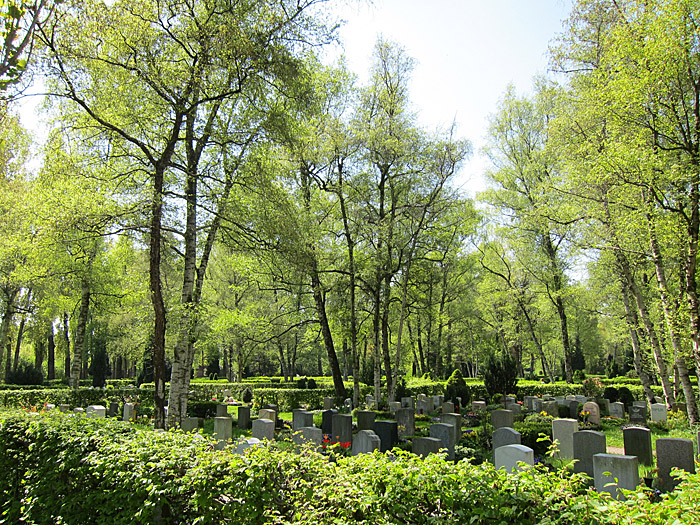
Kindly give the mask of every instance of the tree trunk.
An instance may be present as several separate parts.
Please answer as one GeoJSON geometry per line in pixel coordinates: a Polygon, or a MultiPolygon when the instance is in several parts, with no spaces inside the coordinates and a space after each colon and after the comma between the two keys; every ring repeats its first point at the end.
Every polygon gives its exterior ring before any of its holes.
{"type": "Polygon", "coordinates": [[[82,371],[82,359],[86,344],[86,331],[89,312],[91,292],[90,285],[88,279],[84,278],[81,282],[81,302],[76,327],[75,341],[71,366],[69,384],[71,389],[78,390],[82,371]]]}
{"type": "Polygon", "coordinates": [[[66,346],[64,360],[64,377],[68,380],[70,379],[71,367],[70,359],[71,351],[70,339],[69,326],[69,314],[66,312],[64,312],[63,319],[63,333],[64,339],[66,346]]]}
{"type": "Polygon", "coordinates": [[[47,380],[55,380],[55,347],[54,332],[53,321],[49,320],[47,323],[47,338],[48,342],[47,365],[47,380]]]}
{"type": "MultiPolygon", "coordinates": [[[[698,411],[695,396],[686,363],[682,355],[682,346],[676,328],[676,323],[669,296],[663,260],[656,236],[656,228],[649,210],[647,210],[646,216],[649,229],[650,245],[652,253],[664,316],[674,352],[675,374],[680,381],[686,402],[690,425],[698,423],[698,411]]],[[[649,206],[652,202],[645,195],[645,200],[649,206]]]]}
{"type": "MultiPolygon", "coordinates": [[[[5,308],[3,312],[2,321],[0,325],[0,372],[3,370],[2,365],[3,359],[3,355],[8,344],[11,325],[15,310],[14,302],[19,292],[19,289],[9,288],[4,288],[5,296],[5,308]]],[[[4,374],[3,379],[8,377],[4,374]]]]}

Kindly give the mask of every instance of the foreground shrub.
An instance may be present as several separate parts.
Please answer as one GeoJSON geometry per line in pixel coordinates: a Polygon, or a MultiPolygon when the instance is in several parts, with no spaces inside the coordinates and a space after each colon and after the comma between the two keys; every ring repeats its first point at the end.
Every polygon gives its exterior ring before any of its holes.
{"type": "Polygon", "coordinates": [[[490,463],[476,466],[464,461],[454,464],[435,454],[423,460],[407,452],[338,457],[335,462],[309,449],[296,454],[273,448],[254,448],[243,456],[211,449],[212,442],[174,431],[165,433],[137,430],[131,425],[107,419],[90,419],[53,413],[33,416],[17,412],[0,414],[0,520],[4,523],[138,523],[337,524],[346,523],[391,524],[503,523],[521,524],[626,523],[691,523],[700,521],[700,475],[687,476],[676,492],[654,505],[643,490],[630,494],[628,502],[618,503],[587,489],[582,475],[569,476],[536,468],[515,474],[495,470],[490,463]]]}

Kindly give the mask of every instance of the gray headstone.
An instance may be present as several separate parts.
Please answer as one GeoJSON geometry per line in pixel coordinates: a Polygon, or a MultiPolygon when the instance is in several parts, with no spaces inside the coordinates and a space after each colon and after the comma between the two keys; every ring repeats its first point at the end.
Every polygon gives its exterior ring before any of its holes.
{"type": "Polygon", "coordinates": [[[559,414],[558,409],[558,403],[554,400],[550,401],[542,401],[542,410],[548,415],[556,418],[559,414]]]}
{"type": "Polygon", "coordinates": [[[302,409],[297,409],[293,411],[293,415],[292,430],[297,431],[303,427],[314,427],[313,418],[313,413],[307,411],[302,409]]]}
{"type": "Polygon", "coordinates": [[[544,401],[539,398],[535,398],[531,400],[532,411],[539,413],[543,411],[543,405],[544,401]]]}
{"type": "Polygon", "coordinates": [[[216,417],[214,420],[214,438],[218,441],[215,445],[215,450],[221,450],[225,447],[227,443],[232,437],[232,419],[228,417],[216,417]]]}
{"type": "Polygon", "coordinates": [[[440,422],[443,423],[448,424],[453,426],[454,435],[453,438],[455,444],[459,442],[461,438],[462,426],[462,416],[458,413],[443,413],[440,418],[440,422]]]}
{"type": "Polygon", "coordinates": [[[677,478],[673,478],[669,475],[673,467],[683,470],[690,473],[695,473],[695,465],[693,443],[691,439],[667,438],[660,438],[656,440],[656,450],[658,474],[659,486],[660,490],[667,492],[673,490],[680,482],[677,478]]]}
{"type": "Polygon", "coordinates": [[[485,411],[487,406],[485,401],[473,401],[472,404],[472,411],[476,412],[485,411]]]}
{"type": "Polygon", "coordinates": [[[352,416],[348,414],[334,414],[332,417],[332,425],[331,442],[346,443],[352,443],[352,416]]]}
{"type": "Polygon", "coordinates": [[[338,414],[337,410],[332,409],[330,410],[324,410],[322,413],[322,430],[323,434],[329,436],[329,439],[332,435],[333,430],[332,425],[332,421],[333,415],[338,414]]]}
{"type": "Polygon", "coordinates": [[[659,403],[651,404],[651,420],[654,422],[667,422],[667,407],[663,404],[659,403]]]}
{"type": "Polygon", "coordinates": [[[67,413],[70,412],[70,406],[67,404],[59,404],[59,411],[63,413],[67,413]]]}
{"type": "Polygon", "coordinates": [[[610,416],[619,419],[623,419],[625,415],[624,404],[620,402],[615,402],[609,404],[609,410],[610,416]]]}
{"type": "Polygon", "coordinates": [[[415,412],[420,415],[426,414],[426,415],[432,412],[432,403],[430,403],[425,399],[418,399],[416,402],[416,407],[415,412]]]}
{"type": "MultiPolygon", "coordinates": [[[[85,413],[85,409],[81,407],[75,407],[73,410],[74,413],[77,414],[83,414],[85,413]]],[[[35,413],[36,415],[36,412],[35,413]]]]}
{"type": "Polygon", "coordinates": [[[571,400],[568,400],[567,403],[569,407],[569,418],[576,419],[578,422],[579,412],[579,402],[575,399],[571,400]]]}
{"type": "Polygon", "coordinates": [[[442,413],[454,413],[455,411],[455,405],[453,402],[449,401],[445,401],[442,405],[442,413]]]}
{"type": "Polygon", "coordinates": [[[107,411],[105,407],[101,405],[90,405],[85,409],[85,413],[87,417],[92,418],[102,418],[106,417],[107,411]]]}
{"type": "Polygon", "coordinates": [[[588,422],[596,426],[600,426],[600,409],[598,404],[594,402],[587,402],[583,404],[583,412],[589,412],[588,418],[588,422]]]}
{"type": "Polygon", "coordinates": [[[623,429],[624,451],[627,456],[637,456],[641,465],[653,465],[653,457],[651,431],[647,428],[641,427],[628,427],[623,429]]]}
{"type": "Polygon", "coordinates": [[[399,402],[393,401],[395,402],[390,402],[388,403],[390,414],[395,414],[401,407],[401,403],[399,402]]]}
{"type": "Polygon", "coordinates": [[[556,401],[558,405],[562,406],[566,405],[567,400],[566,399],[564,396],[555,396],[555,401],[556,401]]]}
{"type": "Polygon", "coordinates": [[[534,451],[530,448],[523,445],[514,444],[500,447],[494,450],[494,464],[497,470],[502,468],[509,472],[516,470],[520,470],[524,467],[519,463],[525,463],[525,467],[534,465],[534,451]]]}
{"type": "Polygon", "coordinates": [[[596,490],[600,493],[607,493],[612,495],[615,499],[622,500],[626,499],[622,492],[618,489],[635,490],[639,482],[639,477],[638,460],[637,456],[621,455],[615,455],[603,453],[593,455],[594,480],[596,490]]]}
{"type": "Polygon", "coordinates": [[[358,430],[373,430],[376,414],[374,411],[357,411],[357,426],[358,430]]]}
{"type": "Polygon", "coordinates": [[[502,409],[498,409],[491,412],[491,422],[495,430],[496,429],[506,427],[513,427],[514,421],[514,415],[512,411],[502,409]]]}
{"type": "Polygon", "coordinates": [[[646,424],[647,409],[646,405],[642,406],[638,405],[633,405],[629,407],[629,417],[630,423],[637,424],[646,424]]]}
{"type": "Polygon", "coordinates": [[[216,405],[216,417],[229,417],[228,410],[228,406],[229,405],[220,403],[216,405]]]}
{"type": "Polygon", "coordinates": [[[436,410],[439,407],[441,407],[444,401],[444,396],[440,395],[435,395],[437,396],[433,396],[433,404],[436,410]]]}
{"type": "Polygon", "coordinates": [[[521,444],[521,436],[519,432],[511,428],[506,427],[502,427],[494,431],[492,435],[492,445],[494,450],[503,446],[517,444],[517,445],[521,444]]]}
{"type": "Polygon", "coordinates": [[[593,456],[596,454],[606,454],[606,435],[600,432],[588,430],[573,433],[574,457],[577,461],[574,466],[575,473],[585,473],[592,478],[594,477],[593,462],[593,456]]]}
{"type": "Polygon", "coordinates": [[[454,427],[451,425],[444,423],[438,423],[430,426],[430,437],[441,439],[443,448],[447,449],[448,460],[454,460],[455,456],[454,427]]]}
{"type": "Polygon", "coordinates": [[[520,414],[522,410],[522,406],[518,403],[513,401],[511,402],[507,402],[506,407],[507,410],[511,410],[514,414],[516,416],[520,414]]]}
{"type": "Polygon", "coordinates": [[[605,398],[603,398],[597,401],[599,405],[601,413],[601,415],[606,414],[610,415],[609,414],[610,405],[610,401],[605,398]]]}
{"type": "Polygon", "coordinates": [[[249,449],[260,445],[261,441],[256,438],[252,437],[250,438],[246,438],[238,440],[235,444],[235,448],[234,453],[239,455],[243,455],[249,449]]]}
{"type": "Polygon", "coordinates": [[[374,432],[380,437],[381,443],[381,452],[385,452],[391,450],[398,442],[398,426],[396,421],[375,421],[374,428],[374,432]]]}
{"type": "Polygon", "coordinates": [[[395,414],[398,427],[399,438],[404,438],[407,436],[413,436],[415,433],[415,412],[413,407],[400,408],[395,414]]]}
{"type": "Polygon", "coordinates": [[[401,400],[401,407],[404,408],[408,408],[415,409],[414,398],[411,396],[407,397],[402,397],[401,400]]]}
{"type": "Polygon", "coordinates": [[[251,420],[250,415],[251,411],[250,406],[244,405],[246,406],[239,406],[237,413],[237,426],[243,429],[247,429],[251,427],[251,420]]]}
{"type": "Polygon", "coordinates": [[[274,440],[275,428],[275,422],[272,420],[264,418],[259,418],[254,420],[252,424],[252,436],[260,440],[274,440]]]}
{"type": "Polygon", "coordinates": [[[315,427],[302,427],[292,435],[292,439],[295,445],[300,446],[310,443],[315,446],[316,449],[320,451],[322,447],[323,437],[322,429],[315,427]]]}
{"type": "Polygon", "coordinates": [[[182,419],[181,429],[185,432],[190,432],[197,431],[199,427],[199,418],[195,417],[186,417],[182,419]]]}
{"type": "Polygon", "coordinates": [[[687,404],[682,402],[674,402],[676,403],[672,403],[671,408],[672,411],[676,412],[680,412],[686,415],[687,415],[687,404]]]}
{"type": "Polygon", "coordinates": [[[575,399],[579,404],[583,404],[587,402],[589,400],[585,397],[587,396],[580,395],[576,395],[575,398],[575,399]]]}
{"type": "Polygon", "coordinates": [[[536,396],[524,396],[523,400],[524,404],[524,405],[528,410],[533,411],[534,409],[534,400],[537,399],[536,396]]]}
{"type": "Polygon", "coordinates": [[[134,419],[136,414],[135,404],[131,403],[126,403],[124,404],[123,413],[123,421],[129,421],[134,419]]]}
{"type": "Polygon", "coordinates": [[[375,406],[375,400],[374,396],[368,394],[365,399],[365,404],[366,402],[367,407],[372,408],[375,406]]]}
{"type": "Polygon", "coordinates": [[[578,420],[574,419],[569,419],[564,418],[552,420],[552,428],[553,440],[559,440],[559,450],[556,456],[560,458],[574,459],[573,434],[579,430],[578,420]]]}
{"type": "Polygon", "coordinates": [[[275,410],[269,409],[260,409],[258,413],[258,419],[265,419],[270,420],[274,422],[276,422],[277,416],[277,414],[275,410]]]}
{"type": "Polygon", "coordinates": [[[324,403],[323,407],[324,411],[331,410],[334,408],[334,399],[331,397],[324,397],[324,403]]]}
{"type": "Polygon", "coordinates": [[[352,455],[355,456],[355,455],[371,453],[376,450],[380,450],[381,446],[381,439],[371,430],[360,430],[355,436],[352,442],[352,455]]]}
{"type": "Polygon", "coordinates": [[[108,413],[109,417],[117,417],[119,413],[119,403],[117,402],[110,402],[110,405],[108,413]]]}
{"type": "Polygon", "coordinates": [[[432,453],[439,453],[441,449],[445,448],[441,439],[430,437],[418,437],[413,439],[413,453],[414,453],[422,457],[426,457],[432,453]]]}

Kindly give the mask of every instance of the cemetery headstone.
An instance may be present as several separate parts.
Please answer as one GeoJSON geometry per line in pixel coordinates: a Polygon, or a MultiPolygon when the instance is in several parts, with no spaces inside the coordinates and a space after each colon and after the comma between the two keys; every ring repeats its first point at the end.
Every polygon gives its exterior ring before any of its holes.
{"type": "Polygon", "coordinates": [[[517,444],[517,445],[521,444],[521,436],[519,432],[509,427],[503,427],[495,430],[492,435],[492,446],[494,450],[503,446],[517,444]]]}
{"type": "Polygon", "coordinates": [[[397,420],[399,438],[404,438],[408,436],[413,436],[415,433],[415,412],[413,407],[408,407],[397,410],[396,415],[396,422],[397,420]]]}
{"type": "Polygon", "coordinates": [[[676,402],[671,404],[671,410],[675,412],[679,412],[683,413],[687,416],[687,404],[682,402],[676,402]]]}
{"type": "Polygon", "coordinates": [[[110,402],[109,413],[108,411],[109,417],[117,417],[117,416],[119,412],[119,403],[117,402],[110,402]]]}
{"type": "Polygon", "coordinates": [[[275,426],[275,421],[265,418],[259,418],[254,420],[252,424],[252,437],[262,440],[266,439],[271,441],[274,440],[275,426]]]}
{"type": "Polygon", "coordinates": [[[609,410],[610,416],[619,419],[623,419],[625,415],[624,404],[620,402],[610,403],[609,410]]]}
{"type": "Polygon", "coordinates": [[[299,431],[293,434],[292,438],[295,445],[300,446],[310,443],[314,445],[316,449],[320,451],[322,449],[323,437],[323,433],[321,429],[316,427],[302,427],[299,431]]]}
{"type": "Polygon", "coordinates": [[[630,423],[635,424],[646,424],[647,409],[646,405],[633,405],[629,407],[629,417],[630,423]]]}
{"type": "Polygon", "coordinates": [[[226,404],[220,403],[216,405],[216,417],[229,417],[228,410],[228,405],[226,404]]]}
{"type": "Polygon", "coordinates": [[[455,405],[453,402],[449,401],[445,401],[442,405],[442,409],[441,413],[443,414],[448,413],[455,413],[455,405]]]}
{"type": "Polygon", "coordinates": [[[77,414],[83,414],[85,413],[85,409],[81,407],[75,407],[73,410],[74,413],[77,414]]]}
{"type": "Polygon", "coordinates": [[[63,413],[68,413],[70,410],[70,406],[67,404],[60,404],[59,407],[59,411],[63,413]]]}
{"type": "Polygon", "coordinates": [[[360,430],[355,436],[352,442],[352,455],[355,456],[355,455],[371,453],[376,450],[379,450],[381,446],[381,439],[371,430],[360,430]]]}
{"type": "Polygon", "coordinates": [[[242,455],[249,449],[260,445],[261,441],[256,438],[253,437],[241,439],[236,442],[235,454],[242,455]]]}
{"type": "Polygon", "coordinates": [[[396,421],[389,421],[383,420],[381,421],[375,421],[374,426],[374,432],[380,437],[381,443],[381,452],[386,452],[392,449],[398,442],[398,426],[396,421]]]}
{"type": "Polygon", "coordinates": [[[390,402],[388,403],[389,407],[389,410],[391,414],[395,414],[401,407],[401,403],[399,402],[393,401],[395,402],[390,402]]]}
{"type": "Polygon", "coordinates": [[[454,460],[455,456],[454,428],[452,425],[444,423],[438,423],[430,426],[430,437],[436,438],[442,441],[443,448],[447,449],[448,460],[454,460]]]}
{"type": "Polygon", "coordinates": [[[328,410],[332,410],[334,407],[334,399],[331,397],[324,397],[324,403],[323,407],[324,411],[328,410]]]}
{"type": "Polygon", "coordinates": [[[519,403],[512,401],[510,401],[506,403],[506,408],[507,410],[511,410],[514,414],[515,416],[520,415],[521,411],[522,411],[522,407],[519,403]]]}
{"type": "Polygon", "coordinates": [[[578,431],[579,427],[577,419],[560,418],[552,421],[552,428],[553,440],[559,440],[559,449],[557,455],[560,458],[574,459],[573,434],[578,431]]]}
{"type": "Polygon", "coordinates": [[[376,414],[374,411],[357,411],[357,426],[358,430],[373,430],[376,414]]]}
{"type": "Polygon", "coordinates": [[[199,427],[199,418],[195,417],[186,417],[182,419],[181,429],[185,432],[190,432],[197,431],[199,427]]]}
{"type": "Polygon", "coordinates": [[[491,412],[491,422],[494,428],[497,429],[503,427],[513,427],[514,419],[514,415],[512,411],[503,409],[499,409],[491,412]]]}
{"type": "Polygon", "coordinates": [[[214,437],[217,441],[215,445],[215,450],[221,450],[225,447],[227,443],[232,437],[232,419],[228,417],[216,417],[214,420],[214,437]]]}
{"type": "Polygon", "coordinates": [[[136,414],[135,404],[131,403],[125,403],[123,409],[123,421],[129,421],[134,419],[136,414]]]}
{"type": "Polygon", "coordinates": [[[509,472],[516,470],[520,470],[534,465],[534,451],[530,448],[523,445],[514,444],[500,447],[494,450],[494,464],[497,470],[502,468],[509,472]]]}
{"type": "Polygon", "coordinates": [[[237,412],[238,416],[237,421],[237,426],[243,429],[247,429],[251,427],[251,423],[250,412],[251,411],[250,406],[246,405],[238,406],[238,410],[237,412]]]}
{"type": "Polygon", "coordinates": [[[660,438],[656,440],[656,448],[659,488],[664,492],[668,492],[674,489],[680,482],[680,479],[671,477],[670,473],[673,467],[683,470],[690,473],[695,473],[695,462],[693,444],[692,440],[688,439],[672,438],[660,438]]]}
{"type": "Polygon", "coordinates": [[[532,411],[539,413],[543,411],[543,405],[544,401],[540,398],[533,398],[531,402],[532,407],[532,411]]]}
{"type": "Polygon", "coordinates": [[[651,405],[651,420],[654,422],[667,422],[667,408],[665,404],[660,403],[656,403],[651,405]]]}
{"type": "Polygon", "coordinates": [[[324,410],[322,413],[322,433],[330,438],[332,435],[333,428],[332,427],[332,420],[334,415],[339,412],[336,410],[333,409],[329,410],[324,410]]]}
{"type": "Polygon", "coordinates": [[[426,414],[430,414],[428,413],[432,412],[432,407],[429,408],[428,400],[424,399],[418,399],[416,402],[416,408],[415,410],[417,414],[421,415],[426,414]]]}
{"type": "Polygon", "coordinates": [[[307,411],[302,409],[297,409],[293,411],[293,415],[292,430],[295,432],[304,427],[314,427],[313,418],[313,413],[307,411]]]}
{"type": "Polygon", "coordinates": [[[651,431],[647,428],[641,427],[625,427],[623,431],[624,451],[625,455],[632,456],[637,456],[641,465],[653,465],[653,457],[651,431]]]}
{"type": "Polygon", "coordinates": [[[579,412],[579,402],[575,399],[571,400],[568,400],[567,402],[569,409],[569,418],[576,419],[578,422],[579,412]]]}
{"type": "Polygon", "coordinates": [[[260,409],[258,413],[258,419],[266,419],[271,421],[276,422],[277,416],[276,411],[271,409],[260,409]]]}
{"type": "Polygon", "coordinates": [[[525,406],[528,410],[533,411],[534,409],[534,401],[536,398],[536,396],[531,396],[527,395],[529,396],[524,396],[523,401],[523,402],[525,406]]]}
{"type": "Polygon", "coordinates": [[[485,401],[473,401],[472,404],[472,411],[476,412],[485,411],[487,406],[485,401]]]}
{"type": "Polygon", "coordinates": [[[600,453],[593,456],[594,481],[596,490],[600,493],[607,493],[612,495],[615,499],[620,500],[626,499],[620,489],[635,490],[639,482],[639,475],[638,460],[637,456],[621,455],[616,455],[604,453],[600,453]]]}
{"type": "Polygon", "coordinates": [[[443,413],[440,418],[440,422],[447,424],[452,425],[454,434],[453,438],[454,444],[458,443],[461,438],[462,426],[462,416],[458,413],[443,413]]]}
{"type": "Polygon", "coordinates": [[[407,397],[402,397],[401,400],[401,404],[402,408],[409,408],[413,409],[415,408],[414,403],[414,398],[411,396],[407,397]]]}
{"type": "Polygon", "coordinates": [[[332,425],[331,442],[336,442],[344,444],[352,442],[352,416],[348,414],[334,414],[332,417],[332,425]]]}
{"type": "Polygon", "coordinates": [[[433,453],[439,453],[441,448],[445,448],[441,439],[433,437],[418,437],[413,439],[413,453],[424,458],[433,453]]]}
{"type": "Polygon", "coordinates": [[[558,403],[554,400],[548,400],[542,402],[542,410],[547,414],[555,418],[559,416],[558,407],[558,403]]]}
{"type": "Polygon", "coordinates": [[[102,418],[106,417],[106,407],[99,405],[91,405],[86,408],[85,413],[87,417],[94,418],[102,418]]]}
{"type": "Polygon", "coordinates": [[[600,426],[600,409],[597,403],[593,402],[587,402],[583,404],[583,412],[588,414],[587,418],[589,423],[593,425],[600,426]]]}
{"type": "Polygon", "coordinates": [[[440,395],[435,395],[437,396],[433,396],[433,404],[436,410],[439,407],[441,407],[444,401],[444,396],[440,395]]]}
{"type": "Polygon", "coordinates": [[[574,459],[578,460],[574,465],[574,472],[579,473],[585,473],[592,478],[594,477],[593,462],[593,456],[596,454],[606,454],[606,435],[600,432],[588,430],[575,432],[573,436],[574,459]]]}

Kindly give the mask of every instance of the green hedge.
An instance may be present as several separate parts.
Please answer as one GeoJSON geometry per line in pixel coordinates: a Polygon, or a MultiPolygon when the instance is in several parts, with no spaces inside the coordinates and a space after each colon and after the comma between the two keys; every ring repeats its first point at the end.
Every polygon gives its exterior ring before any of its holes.
{"type": "Polygon", "coordinates": [[[133,388],[120,389],[116,388],[100,389],[80,389],[76,391],[65,388],[61,389],[52,388],[48,389],[20,390],[0,390],[0,406],[15,408],[24,407],[41,407],[45,404],[53,404],[57,406],[61,404],[67,404],[73,407],[84,407],[97,404],[108,407],[110,402],[117,402],[121,403],[127,398],[135,401],[138,397],[138,402],[146,407],[153,407],[153,391],[133,388]]]}
{"type": "Polygon", "coordinates": [[[371,454],[333,460],[307,449],[303,454],[262,447],[253,448],[243,456],[213,449],[209,440],[197,440],[180,432],[153,433],[114,420],[67,417],[57,414],[31,416],[15,413],[0,413],[0,514],[2,523],[63,523],[67,525],[91,523],[157,523],[204,524],[208,523],[325,525],[350,523],[397,524],[501,523],[536,524],[699,523],[700,474],[690,475],[672,495],[662,496],[657,504],[640,491],[625,502],[613,501],[585,488],[583,476],[560,474],[537,468],[509,475],[487,463],[477,466],[464,461],[454,464],[435,454],[424,459],[396,449],[392,454],[371,454]]]}

